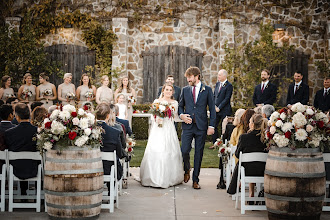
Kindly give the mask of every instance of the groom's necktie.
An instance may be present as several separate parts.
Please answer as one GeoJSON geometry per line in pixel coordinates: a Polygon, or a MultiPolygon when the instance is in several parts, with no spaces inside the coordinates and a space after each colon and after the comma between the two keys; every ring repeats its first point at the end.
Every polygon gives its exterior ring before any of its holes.
{"type": "Polygon", "coordinates": [[[193,91],[192,91],[194,103],[196,103],[195,94],[196,94],[195,91],[196,86],[193,86],[193,91]]]}
{"type": "Polygon", "coordinates": [[[264,83],[262,83],[261,93],[262,92],[263,94],[264,88],[264,83]]]}

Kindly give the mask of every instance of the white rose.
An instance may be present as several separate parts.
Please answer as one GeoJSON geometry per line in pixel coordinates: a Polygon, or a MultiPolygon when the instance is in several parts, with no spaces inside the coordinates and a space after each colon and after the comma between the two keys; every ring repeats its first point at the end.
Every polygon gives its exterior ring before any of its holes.
{"type": "Polygon", "coordinates": [[[82,118],[81,120],[80,118],[79,126],[81,129],[85,129],[88,128],[89,124],[89,122],[88,118],[82,118]]]}
{"type": "Polygon", "coordinates": [[[61,111],[59,114],[59,118],[64,121],[66,121],[71,117],[71,113],[68,111],[61,111]]]}
{"type": "Polygon", "coordinates": [[[84,129],[85,136],[86,134],[88,137],[91,133],[91,129],[89,128],[88,128],[84,129]]]}
{"type": "Polygon", "coordinates": [[[276,127],[275,126],[271,126],[270,129],[270,133],[273,134],[276,132],[276,127]]]}
{"type": "Polygon", "coordinates": [[[270,121],[273,122],[275,122],[277,119],[278,117],[279,119],[280,113],[276,111],[272,113],[270,117],[270,121]]]}
{"type": "Polygon", "coordinates": [[[307,125],[306,127],[306,131],[309,132],[313,131],[313,126],[311,125],[307,125]]]}
{"type": "Polygon", "coordinates": [[[53,121],[51,125],[51,132],[54,134],[61,134],[65,131],[66,127],[61,123],[57,121],[53,121]]]}
{"type": "Polygon", "coordinates": [[[50,150],[53,146],[54,145],[50,142],[48,141],[44,143],[44,147],[43,148],[47,150],[50,150]]]}
{"type": "Polygon", "coordinates": [[[41,127],[38,127],[37,130],[38,134],[39,133],[43,130],[41,127]]]}
{"type": "Polygon", "coordinates": [[[283,124],[284,123],[280,120],[279,120],[274,124],[278,127],[281,127],[283,124]]]}
{"type": "Polygon", "coordinates": [[[292,129],[293,129],[293,127],[292,123],[288,122],[287,122],[283,124],[282,128],[281,128],[283,132],[286,132],[292,129]]]}
{"type": "Polygon", "coordinates": [[[302,127],[307,124],[307,121],[305,116],[300,112],[297,113],[292,117],[293,121],[292,121],[295,126],[299,128],[302,127]]]}
{"type": "Polygon", "coordinates": [[[268,126],[272,126],[272,122],[270,120],[267,122],[268,126]]]}
{"type": "Polygon", "coordinates": [[[60,112],[58,109],[55,109],[50,116],[51,121],[52,120],[55,120],[60,112]]]}
{"type": "Polygon", "coordinates": [[[79,108],[78,111],[78,115],[82,116],[83,114],[84,116],[85,112],[82,108],[79,108]]]}
{"type": "Polygon", "coordinates": [[[161,112],[165,111],[166,107],[163,105],[159,105],[159,109],[161,112]]]}
{"type": "Polygon", "coordinates": [[[75,145],[79,147],[83,146],[88,140],[88,137],[84,135],[80,137],[75,141],[75,145]]]}
{"type": "Polygon", "coordinates": [[[74,125],[79,125],[80,120],[78,120],[80,119],[76,117],[72,119],[73,126],[74,125]]]}
{"type": "Polygon", "coordinates": [[[280,114],[280,118],[283,120],[287,119],[286,118],[286,114],[284,112],[280,114]]]}
{"type": "Polygon", "coordinates": [[[49,118],[45,118],[43,123],[46,124],[44,123],[50,122],[50,119],[49,118]]]}
{"type": "Polygon", "coordinates": [[[72,112],[76,112],[76,110],[75,106],[68,104],[64,106],[63,107],[63,111],[67,111],[70,112],[70,115],[72,112]]]}
{"type": "Polygon", "coordinates": [[[315,135],[311,136],[310,140],[308,142],[309,144],[314,146],[315,147],[319,147],[320,143],[324,137],[322,135],[314,134],[315,135]]]}
{"type": "Polygon", "coordinates": [[[299,102],[295,104],[291,107],[291,109],[292,111],[297,112],[302,112],[306,111],[306,107],[299,102]]]}
{"type": "Polygon", "coordinates": [[[280,147],[286,147],[289,143],[289,139],[285,138],[285,136],[283,135],[275,134],[273,138],[273,139],[279,148],[280,147]]]}
{"type": "Polygon", "coordinates": [[[306,131],[307,130],[302,129],[298,129],[295,133],[295,136],[297,140],[302,141],[306,140],[308,135],[306,131]]]}
{"type": "Polygon", "coordinates": [[[307,115],[313,115],[314,113],[314,112],[311,108],[307,108],[306,111],[307,115]]]}
{"type": "Polygon", "coordinates": [[[90,123],[90,124],[94,124],[95,120],[95,116],[91,113],[87,113],[87,117],[90,123]]]}

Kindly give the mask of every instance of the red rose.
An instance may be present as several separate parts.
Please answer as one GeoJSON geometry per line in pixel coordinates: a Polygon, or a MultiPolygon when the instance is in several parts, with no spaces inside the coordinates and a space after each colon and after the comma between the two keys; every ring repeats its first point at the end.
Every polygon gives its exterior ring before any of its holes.
{"type": "Polygon", "coordinates": [[[273,135],[269,132],[267,132],[267,137],[270,139],[274,138],[273,137],[273,135]]]}
{"type": "Polygon", "coordinates": [[[51,127],[52,122],[46,122],[45,124],[45,128],[50,129],[51,127]]]}
{"type": "Polygon", "coordinates": [[[77,135],[77,133],[73,131],[71,131],[71,133],[70,131],[68,135],[70,140],[74,140],[77,135]]]}
{"type": "Polygon", "coordinates": [[[84,105],[83,108],[86,112],[88,110],[88,106],[86,105],[84,105]]]}
{"type": "Polygon", "coordinates": [[[291,133],[292,132],[289,131],[285,132],[285,137],[289,139],[290,139],[291,135],[291,133]]]}
{"type": "Polygon", "coordinates": [[[225,152],[225,148],[223,148],[219,151],[222,153],[224,153],[225,152]]]}
{"type": "Polygon", "coordinates": [[[322,121],[318,121],[317,124],[319,128],[323,128],[324,126],[324,122],[322,121]]]}
{"type": "Polygon", "coordinates": [[[128,152],[132,152],[132,147],[129,147],[128,150],[128,152]]]}
{"type": "Polygon", "coordinates": [[[71,115],[72,117],[76,117],[77,115],[77,113],[76,112],[72,112],[71,115]]]}

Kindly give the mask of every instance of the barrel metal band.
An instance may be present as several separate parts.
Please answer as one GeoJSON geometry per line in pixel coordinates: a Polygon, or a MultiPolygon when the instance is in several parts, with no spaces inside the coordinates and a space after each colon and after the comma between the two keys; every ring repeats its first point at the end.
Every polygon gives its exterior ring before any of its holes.
{"type": "Polygon", "coordinates": [[[66,174],[89,174],[94,173],[103,172],[103,168],[99,168],[97,169],[80,170],[63,170],[51,171],[47,170],[45,171],[45,175],[49,175],[66,174]]]}
{"type": "Polygon", "coordinates": [[[98,207],[102,205],[102,202],[97,203],[88,205],[80,205],[74,206],[58,205],[50,203],[47,202],[46,205],[49,207],[60,209],[71,209],[75,210],[80,209],[87,209],[94,208],[98,207]]]}
{"type": "Polygon", "coordinates": [[[96,158],[84,159],[64,159],[52,158],[46,157],[46,161],[58,163],[89,163],[98,162],[102,161],[102,158],[100,157],[96,158]]]}
{"type": "Polygon", "coordinates": [[[265,174],[272,176],[281,177],[286,177],[303,178],[314,178],[325,177],[325,172],[315,173],[293,173],[279,172],[275,171],[265,170],[265,174]]]}
{"type": "Polygon", "coordinates": [[[268,159],[271,159],[279,161],[284,161],[301,162],[310,162],[319,161],[323,161],[323,157],[309,157],[303,158],[287,157],[278,157],[270,155],[268,155],[268,159]]]}
{"type": "Polygon", "coordinates": [[[271,213],[278,214],[284,214],[288,215],[288,212],[286,211],[277,210],[271,209],[267,207],[267,211],[271,213]]]}
{"type": "Polygon", "coordinates": [[[305,202],[310,202],[323,201],[325,197],[323,194],[323,196],[313,197],[289,197],[276,195],[272,195],[267,193],[264,193],[264,196],[269,199],[280,201],[298,202],[307,201],[305,202]]]}
{"type": "Polygon", "coordinates": [[[82,192],[63,192],[53,191],[45,189],[44,190],[45,193],[51,195],[60,196],[64,196],[64,197],[68,196],[72,197],[73,196],[89,196],[98,194],[103,193],[104,189],[102,188],[97,190],[92,191],[82,192]]]}

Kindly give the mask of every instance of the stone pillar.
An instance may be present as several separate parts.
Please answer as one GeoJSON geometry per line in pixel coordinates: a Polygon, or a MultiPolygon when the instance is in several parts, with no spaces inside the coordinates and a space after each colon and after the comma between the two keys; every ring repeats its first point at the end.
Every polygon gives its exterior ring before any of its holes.
{"type": "Polygon", "coordinates": [[[114,46],[112,53],[112,69],[115,70],[115,69],[120,70],[120,75],[127,75],[127,49],[128,39],[127,35],[128,27],[128,18],[113,18],[112,21],[112,26],[113,32],[117,35],[118,39],[115,45],[114,46]]]}
{"type": "Polygon", "coordinates": [[[219,54],[220,54],[219,59],[220,67],[224,60],[225,54],[225,49],[224,51],[225,45],[225,43],[227,43],[229,47],[234,47],[234,30],[233,19],[219,19],[219,43],[220,41],[219,54]]]}
{"type": "Polygon", "coordinates": [[[20,27],[21,18],[19,17],[6,17],[5,19],[5,23],[9,25],[9,35],[11,35],[11,31],[14,30],[18,32],[20,27]]]}

